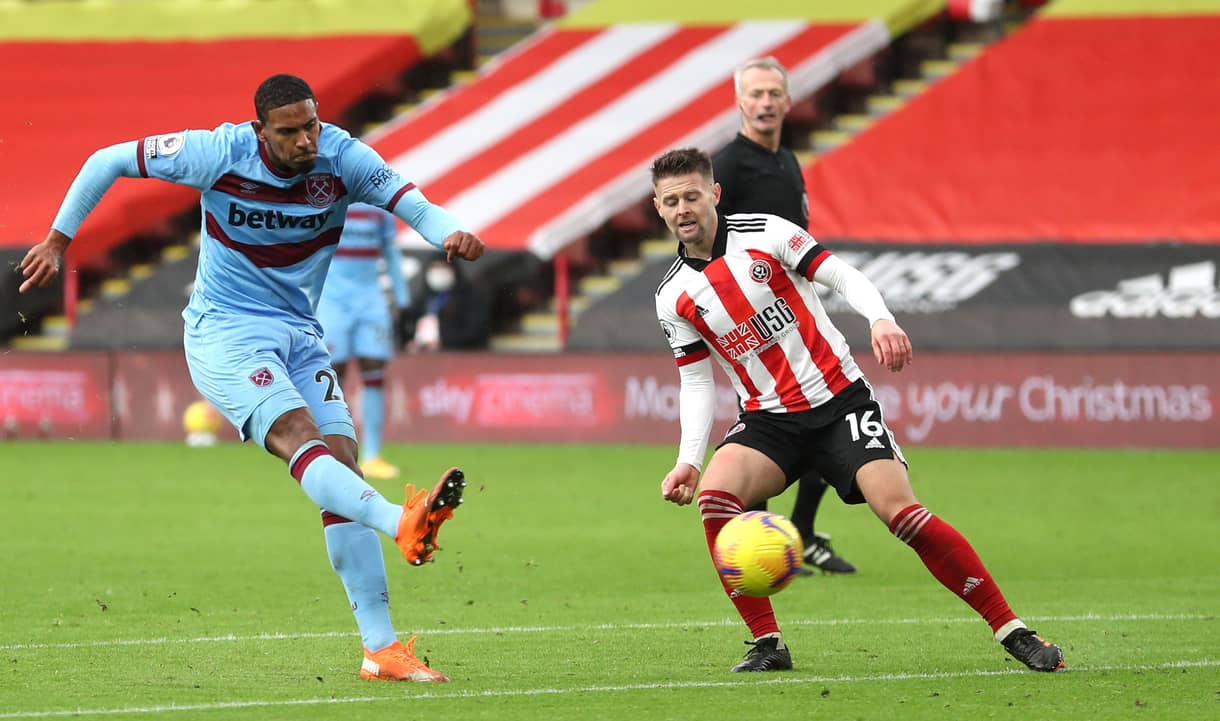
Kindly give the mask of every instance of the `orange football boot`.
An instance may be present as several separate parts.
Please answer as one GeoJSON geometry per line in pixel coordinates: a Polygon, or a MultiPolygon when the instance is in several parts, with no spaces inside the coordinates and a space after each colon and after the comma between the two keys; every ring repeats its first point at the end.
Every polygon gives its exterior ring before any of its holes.
{"type": "Polygon", "coordinates": [[[406,497],[395,540],[404,557],[410,564],[418,566],[431,559],[433,551],[439,548],[436,543],[437,535],[441,524],[452,517],[455,508],[462,503],[462,491],[466,484],[463,471],[455,467],[445,472],[431,493],[416,489],[412,483],[405,486],[406,497]]]}
{"type": "Polygon", "coordinates": [[[428,667],[414,655],[413,648],[416,637],[412,636],[405,646],[399,640],[375,653],[364,648],[364,656],[360,672],[362,678],[373,680],[394,680],[424,682],[446,682],[450,680],[445,675],[428,667]]]}

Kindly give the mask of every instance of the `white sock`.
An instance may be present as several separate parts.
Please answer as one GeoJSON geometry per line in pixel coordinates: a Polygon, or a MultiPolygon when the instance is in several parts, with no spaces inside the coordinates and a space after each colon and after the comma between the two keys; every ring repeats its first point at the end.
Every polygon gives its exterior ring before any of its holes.
{"type": "Polygon", "coordinates": [[[1026,628],[1026,625],[1019,619],[1014,619],[1001,626],[994,634],[997,641],[1002,642],[1013,631],[1019,629],[1026,628]]]}

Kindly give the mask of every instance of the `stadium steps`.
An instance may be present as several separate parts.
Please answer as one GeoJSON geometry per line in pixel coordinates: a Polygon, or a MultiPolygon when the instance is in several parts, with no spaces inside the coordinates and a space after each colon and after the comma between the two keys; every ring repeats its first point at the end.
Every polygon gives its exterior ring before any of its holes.
{"type": "Polygon", "coordinates": [[[132,284],[132,279],[128,278],[109,278],[102,282],[100,290],[100,296],[105,299],[110,300],[114,300],[120,298],[130,292],[132,284]]]}
{"type": "MultiPolygon", "coordinates": [[[[157,263],[141,263],[130,266],[123,275],[104,279],[93,296],[79,299],[77,303],[77,323],[81,322],[92,313],[99,299],[105,302],[119,301],[130,292],[134,285],[154,275],[157,270],[157,263]]],[[[41,320],[40,333],[36,335],[15,336],[11,339],[10,347],[17,350],[42,351],[62,351],[68,349],[73,329],[64,314],[44,316],[41,320]]],[[[192,247],[185,243],[165,246],[160,253],[160,262],[171,262],[186,259],[192,252],[192,247]]],[[[198,247],[199,237],[196,232],[190,241],[198,247]]]]}
{"type": "MultiPolygon", "coordinates": [[[[540,27],[540,23],[527,19],[480,14],[475,20],[475,67],[482,67],[493,60],[496,56],[533,34],[540,27]]],[[[449,73],[448,84],[443,87],[421,89],[409,100],[396,104],[392,108],[392,120],[409,114],[438,94],[473,81],[477,75],[476,70],[454,70],[449,73]]],[[[369,134],[389,121],[371,121],[362,125],[362,134],[369,134]]]]}
{"type": "Polygon", "coordinates": [[[810,151],[797,152],[798,158],[803,168],[815,161],[818,156],[831,151],[851,141],[854,136],[866,130],[883,117],[899,109],[909,101],[927,90],[937,81],[954,73],[964,64],[978,55],[987,46],[986,42],[958,42],[945,46],[945,57],[925,60],[919,64],[920,77],[894,80],[890,85],[889,92],[870,95],[865,102],[866,113],[842,113],[833,118],[829,127],[813,131],[809,136],[810,151]]]}
{"type": "MultiPolygon", "coordinates": [[[[883,90],[866,97],[861,111],[834,115],[827,125],[809,133],[808,148],[794,150],[802,167],[807,167],[821,155],[844,145],[885,116],[903,107],[908,101],[924,92],[937,81],[957,71],[960,66],[976,57],[992,41],[998,38],[985,41],[957,42],[943,46],[939,57],[918,63],[919,77],[897,79],[878,87],[883,90]]],[[[675,257],[675,241],[667,237],[642,240],[638,247],[638,258],[628,262],[611,261],[604,274],[583,279],[569,302],[569,323],[575,323],[580,315],[600,299],[615,292],[625,283],[642,272],[650,263],[675,257]]],[[[546,309],[523,317],[518,332],[492,338],[491,349],[512,352],[553,352],[562,350],[559,322],[553,298],[546,309]]],[[[1021,24],[1005,25],[1009,33],[1021,24]]]]}
{"type": "MultiPolygon", "coordinates": [[[[560,322],[556,301],[552,296],[544,310],[525,313],[521,318],[515,332],[496,334],[490,339],[489,346],[492,351],[522,353],[540,353],[563,351],[560,333],[560,322]]],[[[569,323],[573,322],[598,299],[616,292],[621,286],[625,278],[636,275],[643,270],[644,263],[640,260],[611,261],[606,274],[584,277],[577,283],[576,292],[568,299],[568,311],[569,323]]]]}
{"type": "MultiPolygon", "coordinates": [[[[657,239],[644,242],[641,246],[641,258],[616,259],[608,262],[604,273],[585,277],[578,281],[574,292],[568,301],[568,311],[569,323],[573,322],[584,312],[600,299],[618,291],[626,281],[639,275],[644,269],[649,261],[659,256],[673,256],[674,242],[663,239],[657,239]]],[[[492,351],[524,353],[536,353],[557,352],[563,350],[560,335],[560,322],[556,300],[552,296],[545,309],[524,314],[521,318],[515,332],[494,335],[489,344],[492,351]]]]}
{"type": "Polygon", "coordinates": [[[500,334],[493,336],[489,344],[489,349],[494,352],[517,353],[554,353],[562,350],[558,333],[551,335],[533,335],[521,333],[513,334],[500,334]]]}
{"type": "Polygon", "coordinates": [[[645,263],[663,258],[673,258],[676,251],[676,242],[673,238],[662,237],[645,240],[641,243],[639,248],[641,260],[645,263]]]}
{"type": "Polygon", "coordinates": [[[971,59],[981,52],[986,45],[981,42],[962,42],[950,44],[947,48],[947,58],[960,62],[971,59]]]}
{"type": "Polygon", "coordinates": [[[11,342],[11,348],[16,350],[35,351],[61,351],[67,349],[70,335],[70,326],[66,317],[62,315],[53,315],[42,318],[40,334],[32,335],[15,336],[11,342]]]}
{"type": "Polygon", "coordinates": [[[477,20],[475,34],[476,61],[479,67],[484,66],[498,55],[534,33],[541,26],[538,22],[527,19],[485,15],[480,15],[477,20]]]}
{"type": "Polygon", "coordinates": [[[927,87],[929,83],[925,80],[921,79],[906,79],[895,81],[892,85],[892,94],[891,99],[896,99],[899,101],[894,109],[901,106],[906,100],[923,92],[927,87]]]}
{"type": "Polygon", "coordinates": [[[44,334],[39,335],[17,336],[11,339],[10,347],[15,350],[24,351],[63,351],[68,349],[68,337],[48,335],[44,334]]]}

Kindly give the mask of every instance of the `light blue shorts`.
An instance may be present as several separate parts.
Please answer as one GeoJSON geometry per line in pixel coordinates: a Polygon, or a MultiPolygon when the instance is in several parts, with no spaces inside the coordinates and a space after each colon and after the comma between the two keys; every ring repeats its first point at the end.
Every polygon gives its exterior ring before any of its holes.
{"type": "Polygon", "coordinates": [[[380,289],[375,287],[369,293],[351,294],[341,299],[333,299],[324,295],[319,305],[317,314],[324,331],[324,339],[335,364],[341,364],[353,357],[387,361],[393,356],[393,336],[391,316],[385,299],[380,289]]]}
{"type": "Polygon", "coordinates": [[[323,435],[344,435],[355,439],[354,424],[324,343],[311,329],[299,328],[277,319],[207,313],[185,328],[184,339],[186,362],[195,387],[240,433],[242,440],[252,439],[263,446],[272,424],[285,412],[307,406],[323,435]]]}

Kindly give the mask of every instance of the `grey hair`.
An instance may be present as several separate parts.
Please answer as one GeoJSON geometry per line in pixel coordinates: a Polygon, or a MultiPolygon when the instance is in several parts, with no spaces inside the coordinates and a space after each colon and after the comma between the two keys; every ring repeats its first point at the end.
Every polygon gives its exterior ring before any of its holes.
{"type": "Polygon", "coordinates": [[[776,70],[780,73],[782,80],[782,84],[785,94],[789,93],[788,82],[788,74],[786,69],[777,59],[772,56],[753,59],[746,62],[735,69],[734,74],[735,93],[740,96],[743,92],[743,76],[746,71],[753,68],[760,68],[776,70]]]}

